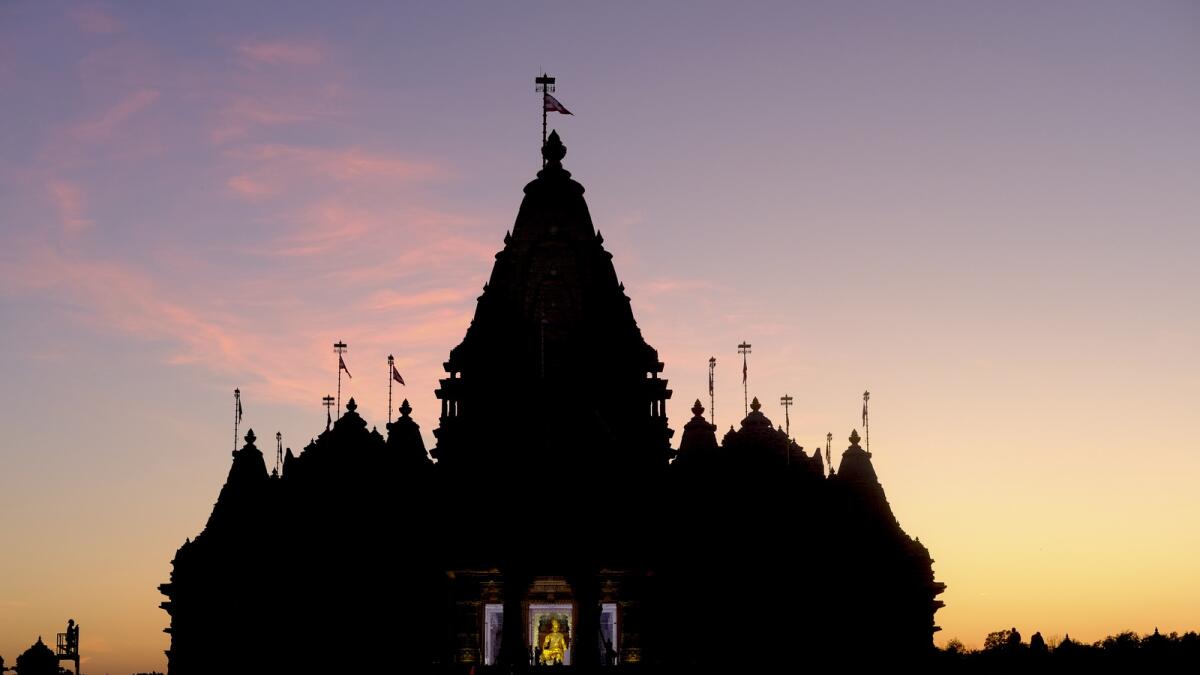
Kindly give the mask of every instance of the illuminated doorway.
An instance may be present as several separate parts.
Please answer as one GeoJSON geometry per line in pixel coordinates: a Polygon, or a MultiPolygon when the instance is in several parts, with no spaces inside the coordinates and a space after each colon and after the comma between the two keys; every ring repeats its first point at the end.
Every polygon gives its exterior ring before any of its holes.
{"type": "Polygon", "coordinates": [[[570,665],[574,636],[574,608],[572,604],[529,604],[529,627],[530,645],[536,665],[570,665]]]}

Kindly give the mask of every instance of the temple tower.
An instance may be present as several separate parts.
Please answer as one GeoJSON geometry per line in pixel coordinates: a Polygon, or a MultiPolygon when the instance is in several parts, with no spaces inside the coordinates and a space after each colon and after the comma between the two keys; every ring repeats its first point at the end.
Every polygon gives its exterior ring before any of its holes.
{"type": "Polygon", "coordinates": [[[601,235],[594,229],[581,187],[561,165],[567,149],[554,131],[542,150],[547,164],[528,185],[511,234],[507,234],[466,335],[444,364],[447,374],[436,394],[443,405],[434,456],[445,468],[535,476],[540,467],[552,465],[564,474],[599,476],[665,467],[671,455],[665,403],[671,397],[657,353],[643,338],[601,235]]]}

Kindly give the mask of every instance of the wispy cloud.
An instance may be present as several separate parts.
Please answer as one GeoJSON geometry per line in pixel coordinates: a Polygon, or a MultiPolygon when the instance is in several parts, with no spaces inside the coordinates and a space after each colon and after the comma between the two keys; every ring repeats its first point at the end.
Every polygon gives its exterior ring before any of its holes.
{"type": "Polygon", "coordinates": [[[463,304],[467,301],[473,299],[473,294],[466,289],[458,287],[430,289],[413,293],[404,293],[389,289],[381,290],[374,293],[362,303],[363,308],[371,310],[388,310],[404,308],[420,308],[425,307],[463,304]]]}
{"type": "MultiPolygon", "coordinates": [[[[394,252],[375,262],[331,270],[325,277],[329,281],[351,288],[357,288],[389,283],[433,270],[439,270],[443,274],[458,269],[473,273],[487,272],[486,264],[491,261],[499,245],[460,235],[441,235],[426,241],[412,241],[401,250],[394,252]]],[[[425,224],[438,221],[425,220],[418,218],[411,230],[419,233],[425,224]]]]}
{"type": "Polygon", "coordinates": [[[713,289],[716,285],[712,281],[701,279],[675,278],[660,278],[650,280],[641,285],[641,290],[652,295],[660,295],[713,289]]]}
{"type": "Polygon", "coordinates": [[[313,205],[308,208],[304,218],[308,225],[303,229],[285,236],[279,247],[271,251],[274,255],[287,256],[308,256],[321,254],[359,238],[379,226],[379,215],[370,210],[351,207],[335,202],[326,202],[313,205]]]}
{"type": "Polygon", "coordinates": [[[249,199],[259,199],[273,195],[277,193],[277,188],[263,181],[247,175],[241,174],[229,178],[226,183],[229,188],[238,196],[249,199]]]}
{"type": "Polygon", "coordinates": [[[70,299],[78,305],[81,317],[101,329],[127,334],[148,341],[164,341],[169,347],[163,361],[172,364],[200,364],[209,369],[233,373],[261,383],[278,398],[294,401],[310,390],[294,375],[296,368],[286,369],[274,354],[279,352],[269,336],[246,326],[245,320],[235,314],[208,306],[202,298],[168,293],[150,276],[129,264],[70,255],[45,247],[27,253],[23,263],[6,267],[4,274],[6,291],[33,290],[70,299]]]}
{"type": "Polygon", "coordinates": [[[76,26],[80,31],[96,34],[109,34],[119,32],[124,29],[122,23],[106,10],[96,5],[80,5],[67,10],[67,16],[76,26]]]}
{"type": "Polygon", "coordinates": [[[279,144],[260,144],[247,149],[230,150],[226,155],[257,166],[261,171],[287,172],[292,173],[303,172],[340,181],[380,178],[392,180],[413,180],[443,177],[447,174],[446,170],[431,163],[367,152],[358,148],[328,149],[307,146],[279,144]]]}
{"type": "Polygon", "coordinates": [[[303,96],[291,91],[257,92],[253,94],[234,94],[216,113],[217,122],[208,135],[214,143],[221,144],[246,137],[256,128],[300,123],[314,120],[332,113],[322,96],[303,96]]]}
{"type": "MultiPolygon", "coordinates": [[[[90,101],[43,144],[37,163],[24,178],[38,199],[44,222],[58,227],[33,229],[1,254],[0,293],[44,296],[58,320],[85,333],[118,334],[147,347],[147,359],[163,367],[191,368],[232,378],[257,397],[279,403],[307,405],[326,392],[328,343],[341,337],[353,342],[357,359],[394,353],[408,380],[425,394],[441,374],[439,365],[470,322],[476,296],[503,230],[481,237],[482,216],[443,207],[423,191],[428,182],[454,178],[451,168],[439,159],[407,155],[364,135],[339,145],[319,140],[278,142],[280,126],[302,126],[340,114],[352,93],[343,88],[344,78],[317,42],[243,42],[233,47],[233,59],[209,66],[220,71],[191,73],[199,87],[188,90],[197,116],[167,116],[166,101],[176,89],[142,58],[124,62],[145,48],[109,45],[83,59],[90,101]],[[145,127],[170,131],[179,148],[189,148],[188,123],[213,162],[197,177],[227,195],[220,218],[236,236],[201,242],[134,235],[154,228],[153,218],[173,219],[172,212],[125,211],[115,198],[97,199],[100,184],[110,185],[99,167],[136,170],[143,157],[124,150],[143,139],[145,127]],[[106,239],[64,238],[104,222],[106,239]],[[259,256],[244,268],[228,262],[248,254],[259,256]],[[223,254],[205,257],[197,246],[223,254]]],[[[363,390],[358,402],[377,419],[385,415],[378,398],[363,390]]],[[[133,39],[128,30],[117,42],[133,39]]],[[[181,238],[191,232],[180,223],[181,238]]]]}
{"type": "Polygon", "coordinates": [[[77,140],[94,142],[107,139],[113,134],[114,130],[139,112],[154,104],[160,98],[160,93],[157,89],[149,88],[142,88],[131,93],[90,121],[78,124],[70,132],[77,140]]]}
{"type": "Polygon", "coordinates": [[[90,227],[94,223],[86,214],[86,199],[82,188],[77,184],[61,180],[54,180],[49,183],[48,188],[56,206],[60,224],[68,235],[74,235],[90,227]]]}
{"type": "Polygon", "coordinates": [[[246,42],[239,45],[236,50],[238,54],[247,59],[255,62],[273,65],[306,65],[320,63],[325,59],[325,51],[316,43],[280,40],[272,41],[258,41],[246,42]]]}

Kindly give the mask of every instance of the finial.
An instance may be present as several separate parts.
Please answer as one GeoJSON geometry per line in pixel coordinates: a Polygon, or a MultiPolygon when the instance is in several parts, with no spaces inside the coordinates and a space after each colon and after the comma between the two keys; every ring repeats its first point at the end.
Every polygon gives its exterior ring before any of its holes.
{"type": "Polygon", "coordinates": [[[248,445],[253,445],[256,437],[252,429],[249,429],[247,433],[244,438],[248,445]]]}
{"type": "Polygon", "coordinates": [[[849,440],[852,445],[857,446],[860,440],[860,436],[855,428],[850,435],[849,440]]]}
{"type": "Polygon", "coordinates": [[[701,404],[700,400],[696,399],[693,407],[691,410],[696,417],[701,417],[705,410],[705,408],[701,404]]]}
{"type": "Polygon", "coordinates": [[[352,413],[356,411],[357,407],[358,407],[353,397],[348,400],[346,407],[347,411],[352,413]]]}
{"type": "Polygon", "coordinates": [[[503,242],[506,246],[507,245],[512,241],[511,231],[506,231],[503,242]]]}
{"type": "Polygon", "coordinates": [[[565,156],[566,152],[566,147],[562,142],[556,130],[551,132],[542,150],[543,157],[550,163],[560,163],[565,156]]]}
{"type": "Polygon", "coordinates": [[[758,412],[762,406],[757,398],[758,397],[754,397],[750,403],[750,407],[753,412],[758,412]]]}
{"type": "Polygon", "coordinates": [[[408,399],[404,399],[399,409],[399,411],[403,417],[408,418],[412,410],[412,408],[409,403],[408,399]]]}

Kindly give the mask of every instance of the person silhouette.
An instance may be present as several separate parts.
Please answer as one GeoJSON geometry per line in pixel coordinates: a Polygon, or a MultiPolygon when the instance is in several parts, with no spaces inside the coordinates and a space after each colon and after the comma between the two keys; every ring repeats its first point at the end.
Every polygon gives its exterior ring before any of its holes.
{"type": "Polygon", "coordinates": [[[604,639],[605,657],[606,665],[612,666],[617,665],[617,653],[613,647],[611,639],[604,639]]]}
{"type": "Polygon", "coordinates": [[[66,649],[68,654],[72,655],[78,652],[78,628],[73,619],[69,619],[66,634],[66,649]]]}

